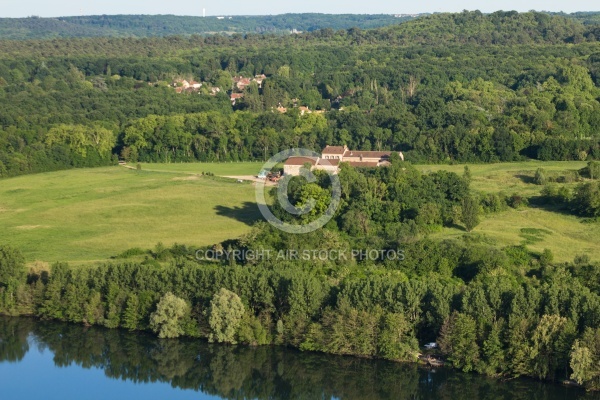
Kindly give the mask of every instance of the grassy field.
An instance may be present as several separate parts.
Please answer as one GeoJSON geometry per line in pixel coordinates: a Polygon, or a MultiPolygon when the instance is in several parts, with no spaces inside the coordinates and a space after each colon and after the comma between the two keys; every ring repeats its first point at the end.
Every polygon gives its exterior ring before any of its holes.
{"type": "Polygon", "coordinates": [[[176,242],[191,245],[210,245],[226,239],[238,237],[249,230],[248,222],[258,217],[253,186],[225,180],[179,174],[144,171],[139,172],[121,167],[74,170],[24,176],[0,181],[0,243],[6,243],[21,249],[29,262],[37,260],[48,262],[104,260],[132,247],[152,248],[161,240],[166,246],[176,242]]]}
{"type": "MultiPolygon", "coordinates": [[[[561,172],[569,170],[576,171],[586,166],[587,162],[551,162],[529,161],[528,162],[489,164],[468,164],[472,177],[472,188],[477,191],[494,193],[503,192],[510,194],[517,192],[522,195],[529,196],[537,195],[541,191],[542,187],[531,183],[537,169],[542,168],[549,172],[561,172]]],[[[454,172],[460,175],[463,175],[465,164],[458,165],[416,165],[417,169],[423,172],[443,170],[454,172]]]]}
{"type": "MultiPolygon", "coordinates": [[[[483,218],[481,224],[473,231],[494,240],[500,246],[526,244],[530,250],[541,253],[545,249],[551,249],[554,255],[555,261],[562,262],[573,261],[576,255],[588,254],[593,261],[600,261],[600,224],[596,223],[591,224],[583,223],[581,219],[574,216],[566,215],[539,209],[529,209],[520,210],[511,210],[483,218]]],[[[451,228],[444,228],[441,232],[434,234],[433,238],[458,238],[466,233],[462,230],[451,228]]]]}
{"type": "Polygon", "coordinates": [[[230,163],[182,163],[160,164],[141,164],[143,170],[152,171],[176,173],[193,174],[212,173],[219,176],[238,176],[257,175],[260,171],[264,163],[262,162],[232,162],[230,163]]]}
{"type": "MultiPolygon", "coordinates": [[[[20,248],[30,263],[37,260],[47,262],[62,261],[87,262],[106,259],[132,247],[153,248],[159,241],[168,246],[174,243],[203,246],[238,237],[248,231],[250,222],[260,217],[255,202],[254,187],[249,183],[199,176],[203,171],[222,176],[255,175],[263,163],[193,163],[189,164],[143,164],[141,172],[121,167],[74,170],[24,176],[0,181],[0,241],[20,248]]],[[[557,261],[571,261],[578,254],[588,254],[593,260],[600,260],[600,224],[587,224],[577,217],[529,207],[523,210],[511,210],[485,218],[475,231],[494,240],[501,246],[527,243],[530,249],[542,252],[546,247],[552,250],[557,261]]],[[[549,171],[578,170],[586,165],[582,162],[525,162],[504,164],[470,165],[474,190],[482,192],[518,193],[534,197],[542,188],[530,182],[537,168],[542,167],[549,171]]],[[[465,165],[416,165],[418,169],[424,172],[444,169],[462,174],[465,165]]],[[[439,238],[460,237],[466,233],[458,229],[446,228],[433,236],[439,238]]]]}
{"type": "MultiPolygon", "coordinates": [[[[528,162],[493,164],[469,164],[473,179],[473,189],[484,192],[496,192],[500,191],[517,192],[527,195],[533,195],[539,193],[541,187],[527,183],[528,179],[532,179],[537,169],[541,167],[549,171],[561,172],[567,170],[578,170],[586,166],[586,162],[548,162],[528,161],[528,162]]],[[[190,174],[198,174],[209,172],[219,176],[238,176],[257,175],[263,166],[263,162],[233,162],[229,163],[183,163],[161,164],[141,164],[144,171],[151,171],[190,174]]],[[[457,165],[414,165],[419,171],[426,172],[444,170],[462,174],[464,170],[464,164],[457,165]]]]}
{"type": "MultiPolygon", "coordinates": [[[[516,245],[524,243],[533,251],[541,252],[545,249],[552,249],[556,260],[561,262],[572,261],[576,255],[587,254],[594,260],[600,260],[600,224],[596,223],[592,224],[584,223],[582,218],[537,208],[528,208],[521,210],[511,210],[483,218],[481,224],[473,231],[493,239],[499,246],[516,245]]],[[[482,193],[495,193],[502,192],[509,195],[516,193],[529,197],[538,195],[543,187],[532,183],[537,168],[543,168],[550,173],[554,172],[575,171],[587,166],[587,162],[543,162],[532,161],[516,163],[476,165],[469,165],[472,177],[472,188],[482,193]]],[[[462,174],[464,170],[464,165],[419,165],[418,169],[424,172],[442,170],[446,170],[462,174]]],[[[466,232],[453,228],[446,228],[432,237],[449,238],[462,236],[466,232]]],[[[566,184],[573,188],[577,183],[566,184]]]]}

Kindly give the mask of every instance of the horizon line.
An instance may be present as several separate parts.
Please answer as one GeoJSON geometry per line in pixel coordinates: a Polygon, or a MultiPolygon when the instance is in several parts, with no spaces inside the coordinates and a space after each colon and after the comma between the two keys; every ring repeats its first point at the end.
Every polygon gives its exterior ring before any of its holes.
{"type": "MultiPolygon", "coordinates": [[[[461,11],[427,11],[415,13],[330,13],[314,12],[296,12],[272,14],[213,14],[204,16],[200,15],[178,14],[89,14],[71,15],[49,16],[30,15],[19,17],[6,17],[0,16],[0,19],[52,19],[63,18],[86,17],[100,17],[105,16],[109,17],[120,16],[142,16],[159,17],[164,16],[185,17],[200,18],[233,17],[243,17],[247,18],[268,17],[291,15],[309,15],[307,14],[338,16],[345,15],[368,16],[385,16],[406,15],[404,16],[419,15],[450,14],[460,14],[461,11]]],[[[600,13],[600,10],[584,10],[569,12],[560,11],[538,10],[532,9],[527,11],[507,10],[500,9],[492,12],[484,12],[477,9],[470,10],[466,9],[464,11],[479,11],[483,14],[492,14],[496,12],[508,12],[515,11],[520,14],[529,12],[533,12],[570,15],[580,13],[600,13]]]]}

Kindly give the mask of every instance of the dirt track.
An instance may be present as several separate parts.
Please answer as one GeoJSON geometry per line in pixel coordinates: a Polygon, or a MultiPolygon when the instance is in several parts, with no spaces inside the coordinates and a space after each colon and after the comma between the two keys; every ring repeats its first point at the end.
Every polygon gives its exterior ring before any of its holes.
{"type": "Polygon", "coordinates": [[[250,181],[255,183],[264,182],[265,182],[266,186],[276,186],[276,183],[263,179],[260,179],[255,176],[251,176],[244,175],[246,176],[222,176],[225,178],[235,179],[237,180],[250,181]]]}

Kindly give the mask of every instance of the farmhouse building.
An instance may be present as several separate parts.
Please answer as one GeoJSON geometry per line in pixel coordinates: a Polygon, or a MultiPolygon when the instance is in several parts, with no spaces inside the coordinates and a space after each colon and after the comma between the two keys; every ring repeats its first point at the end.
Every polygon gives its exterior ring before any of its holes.
{"type": "Polygon", "coordinates": [[[301,168],[302,168],[306,165],[310,165],[312,170],[323,170],[328,171],[334,174],[338,172],[339,164],[339,160],[328,160],[318,157],[312,157],[305,156],[301,157],[291,157],[285,162],[284,167],[284,175],[299,176],[301,168]]]}
{"type": "MultiPolygon", "coordinates": [[[[322,153],[321,157],[291,157],[284,163],[284,174],[289,175],[296,176],[300,175],[300,169],[305,165],[310,164],[312,170],[322,170],[334,173],[338,173],[340,163],[344,162],[353,167],[374,168],[390,165],[389,160],[392,152],[376,151],[357,151],[351,150],[346,146],[326,146],[322,153]]],[[[400,151],[398,154],[403,161],[404,159],[403,155],[400,151]]]]}

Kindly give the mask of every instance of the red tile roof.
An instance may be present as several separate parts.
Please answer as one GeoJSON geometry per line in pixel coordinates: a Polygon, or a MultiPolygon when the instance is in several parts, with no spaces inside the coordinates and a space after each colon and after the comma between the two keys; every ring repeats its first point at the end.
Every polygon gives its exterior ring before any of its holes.
{"type": "Polygon", "coordinates": [[[340,164],[340,160],[338,159],[319,159],[318,164],[320,166],[337,166],[340,164]]]}
{"type": "Polygon", "coordinates": [[[316,165],[319,159],[316,157],[290,157],[285,163],[285,165],[290,166],[301,166],[309,162],[312,166],[316,165]]]}
{"type": "Polygon", "coordinates": [[[378,166],[379,162],[349,162],[348,164],[353,167],[373,168],[379,167],[378,166]]]}
{"type": "Polygon", "coordinates": [[[328,154],[343,155],[346,151],[347,150],[345,147],[341,146],[326,146],[324,150],[323,149],[323,154],[328,154]]]}
{"type": "Polygon", "coordinates": [[[358,157],[362,156],[368,158],[385,158],[390,156],[392,152],[372,151],[353,151],[349,150],[344,153],[344,157],[358,157]]]}

